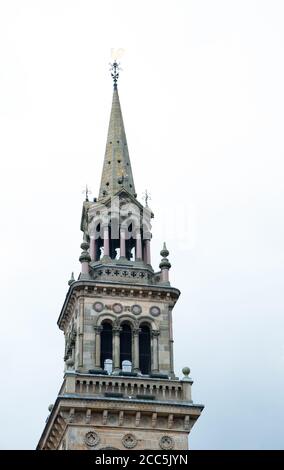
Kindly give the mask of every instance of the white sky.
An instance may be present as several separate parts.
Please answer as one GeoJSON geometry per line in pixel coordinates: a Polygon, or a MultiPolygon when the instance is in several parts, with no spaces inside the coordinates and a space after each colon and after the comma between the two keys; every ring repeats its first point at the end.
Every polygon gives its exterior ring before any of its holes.
{"type": "Polygon", "coordinates": [[[166,239],[170,252],[172,283],[183,292],[174,312],[175,368],[178,375],[183,366],[190,365],[194,380],[193,399],[207,406],[189,438],[192,449],[264,449],[283,448],[284,325],[283,312],[283,231],[283,114],[284,104],[283,27],[284,3],[276,0],[121,1],[1,0],[0,5],[0,50],[1,262],[1,353],[0,448],[35,448],[43,428],[48,405],[55,400],[62,379],[64,339],[56,323],[67,289],[67,282],[73,269],[78,276],[81,235],[79,227],[84,184],[89,183],[95,197],[98,192],[111,102],[112,86],[108,70],[111,48],[124,47],[119,90],[136,187],[139,195],[147,188],[151,194],[151,205],[155,215],[153,230],[153,261],[157,270],[162,242],[166,239]]]}

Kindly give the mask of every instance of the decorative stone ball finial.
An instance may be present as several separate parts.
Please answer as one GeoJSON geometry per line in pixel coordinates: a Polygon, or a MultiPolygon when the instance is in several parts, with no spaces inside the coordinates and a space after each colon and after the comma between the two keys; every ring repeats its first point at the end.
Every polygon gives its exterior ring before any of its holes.
{"type": "Polygon", "coordinates": [[[83,248],[81,249],[85,251],[89,249],[89,244],[85,239],[81,244],[80,247],[83,248]]]}
{"type": "Polygon", "coordinates": [[[189,379],[190,369],[189,367],[185,367],[182,369],[182,373],[184,374],[183,380],[185,380],[189,379]]]}
{"type": "Polygon", "coordinates": [[[164,282],[165,281],[168,282],[168,271],[171,267],[171,265],[167,257],[169,254],[169,252],[166,246],[166,244],[164,241],[163,248],[160,253],[160,254],[162,257],[162,259],[159,266],[162,271],[163,275],[162,277],[164,282]]]}
{"type": "Polygon", "coordinates": [[[67,368],[69,369],[73,367],[74,365],[74,361],[70,356],[66,361],[67,368]]]}
{"type": "Polygon", "coordinates": [[[169,254],[169,252],[166,246],[166,245],[165,241],[163,244],[163,248],[160,253],[161,257],[166,258],[169,254]]]}
{"type": "Polygon", "coordinates": [[[91,258],[88,251],[87,251],[89,248],[89,243],[87,241],[83,241],[81,244],[81,249],[83,250],[80,256],[79,260],[81,263],[86,262],[90,262],[91,260],[91,258]]]}
{"type": "Polygon", "coordinates": [[[159,265],[160,269],[165,269],[169,270],[171,267],[171,265],[168,259],[167,258],[163,258],[160,263],[159,265]]]}

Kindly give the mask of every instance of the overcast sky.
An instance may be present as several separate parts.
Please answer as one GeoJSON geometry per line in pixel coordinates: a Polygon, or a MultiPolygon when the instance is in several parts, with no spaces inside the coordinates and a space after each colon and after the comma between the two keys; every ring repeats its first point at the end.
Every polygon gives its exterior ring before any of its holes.
{"type": "Polygon", "coordinates": [[[108,70],[112,48],[124,48],[119,90],[136,188],[140,198],[146,187],[151,195],[150,205],[154,212],[152,253],[154,269],[158,270],[159,252],[165,238],[170,252],[172,284],[183,292],[174,311],[175,371],[180,376],[182,367],[189,365],[192,369],[194,402],[206,404],[203,413],[190,436],[191,449],[283,449],[284,326],[283,307],[284,224],[283,220],[284,28],[284,5],[282,0],[214,0],[145,1],[0,0],[0,88],[1,288],[1,356],[0,445],[2,449],[34,449],[44,427],[48,407],[56,398],[63,374],[64,338],[56,323],[67,289],[71,271],[78,275],[81,237],[80,220],[84,186],[87,182],[95,197],[98,193],[112,96],[112,85],[108,70]]]}

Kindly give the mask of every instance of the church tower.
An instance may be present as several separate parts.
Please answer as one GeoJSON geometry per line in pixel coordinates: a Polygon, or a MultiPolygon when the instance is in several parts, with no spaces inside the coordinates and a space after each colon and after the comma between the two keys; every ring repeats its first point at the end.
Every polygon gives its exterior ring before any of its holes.
{"type": "Polygon", "coordinates": [[[151,220],[154,216],[148,204],[147,193],[144,206],[137,199],[117,86],[119,69],[116,60],[112,66],[112,76],[114,84],[112,104],[101,181],[98,198],[89,201],[87,192],[82,211],[81,228],[83,235],[80,258],[81,272],[77,280],[72,277],[58,321],[58,325],[65,335],[65,367],[64,380],[54,405],[49,407],[50,412],[37,449],[89,449],[179,450],[188,448],[188,435],[204,406],[193,403],[191,395],[192,380],[189,376],[190,368],[184,367],[182,380],[175,375],[173,356],[172,312],[181,292],[170,284],[169,275],[171,265],[168,259],[169,252],[164,242],[158,271],[154,271],[151,262],[151,220]]]}

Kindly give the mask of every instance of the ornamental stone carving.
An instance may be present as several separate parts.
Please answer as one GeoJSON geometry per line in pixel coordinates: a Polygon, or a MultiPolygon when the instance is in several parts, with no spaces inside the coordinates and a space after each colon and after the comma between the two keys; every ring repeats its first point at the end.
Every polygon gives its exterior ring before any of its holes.
{"type": "Polygon", "coordinates": [[[118,314],[122,312],[123,310],[123,306],[119,303],[115,303],[114,305],[113,303],[112,309],[114,312],[118,314]]]}
{"type": "Polygon", "coordinates": [[[155,317],[159,316],[160,314],[160,308],[156,306],[152,306],[150,309],[150,314],[155,317]]]}
{"type": "Polygon", "coordinates": [[[105,279],[114,278],[116,281],[119,280],[125,281],[126,279],[130,280],[131,278],[132,283],[147,283],[148,281],[153,279],[153,274],[145,270],[131,269],[129,266],[127,269],[115,268],[109,268],[105,269],[101,267],[94,269],[93,276],[94,279],[100,278],[105,279]]]}
{"type": "Polygon", "coordinates": [[[122,443],[126,448],[130,449],[134,448],[137,444],[137,440],[134,434],[128,433],[122,439],[122,443]]]}
{"type": "Polygon", "coordinates": [[[131,307],[131,312],[136,315],[139,315],[142,311],[142,309],[140,305],[136,304],[131,307]]]}
{"type": "Polygon", "coordinates": [[[93,431],[90,431],[86,433],[85,438],[85,442],[88,447],[94,447],[99,443],[100,439],[97,433],[93,431]]]}
{"type": "Polygon", "coordinates": [[[104,307],[103,303],[99,302],[95,302],[93,306],[93,307],[96,312],[100,312],[102,311],[104,307]]]}
{"type": "Polygon", "coordinates": [[[162,436],[159,442],[160,448],[165,450],[169,450],[173,449],[174,445],[174,441],[173,438],[167,435],[163,436],[162,436]]]}

